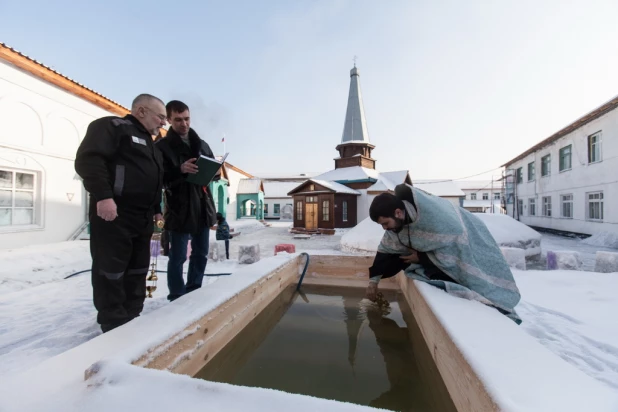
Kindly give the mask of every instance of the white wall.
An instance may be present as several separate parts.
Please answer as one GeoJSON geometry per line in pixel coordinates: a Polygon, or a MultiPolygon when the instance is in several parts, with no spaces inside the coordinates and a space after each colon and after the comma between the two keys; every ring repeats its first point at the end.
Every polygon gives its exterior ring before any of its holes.
{"type": "Polygon", "coordinates": [[[281,217],[284,205],[289,204],[293,206],[294,202],[292,197],[285,197],[283,198],[265,198],[264,202],[268,207],[268,214],[265,214],[265,217],[272,217],[274,216],[281,217]],[[280,207],[280,213],[277,215],[274,214],[274,205],[279,203],[280,207]]]}
{"type": "Polygon", "coordinates": [[[228,188],[230,202],[227,207],[227,220],[229,221],[237,219],[237,193],[240,180],[248,178],[247,176],[232,169],[233,168],[226,168],[230,185],[228,188]]]}
{"type": "Polygon", "coordinates": [[[80,181],[75,179],[74,156],[89,123],[97,118],[112,114],[88,102],[0,60],[0,156],[0,169],[35,174],[37,179],[35,194],[35,222],[31,225],[0,225],[0,248],[18,247],[27,245],[65,241],[86,221],[86,194],[80,181]],[[74,193],[70,202],[66,193],[74,193]]]}
{"type": "MultiPolygon", "coordinates": [[[[472,200],[471,196],[472,192],[476,194],[476,200],[483,200],[483,194],[486,193],[489,195],[489,200],[493,199],[494,194],[501,195],[501,187],[498,187],[498,183],[494,183],[494,187],[492,192],[491,186],[487,188],[471,189],[462,189],[466,196],[466,200],[472,200]]],[[[497,205],[501,204],[500,203],[500,199],[495,199],[497,205]]]]}
{"type": "MultiPolygon", "coordinates": [[[[579,233],[592,234],[604,231],[618,233],[618,211],[615,206],[618,201],[618,151],[616,135],[618,134],[618,110],[614,110],[589,123],[508,167],[514,172],[519,167],[523,168],[523,183],[515,185],[517,198],[524,200],[524,208],[520,220],[528,225],[579,233]],[[587,220],[586,212],[587,204],[587,192],[603,191],[604,199],[604,218],[602,222],[587,220]],[[602,132],[601,161],[596,163],[588,164],[588,136],[600,131],[602,132]],[[560,195],[573,194],[573,219],[561,218],[560,195]],[[559,172],[559,149],[571,145],[572,154],[571,159],[572,169],[559,172]],[[543,196],[551,196],[552,208],[552,217],[542,217],[542,200],[543,196]],[[551,155],[550,176],[541,177],[541,158],[547,154],[551,155]],[[535,161],[535,180],[528,182],[527,164],[535,161]],[[528,204],[529,198],[536,198],[536,216],[530,216],[528,204]]],[[[507,213],[513,217],[513,204],[508,206],[507,213]]]]}
{"type": "Polygon", "coordinates": [[[371,204],[377,195],[372,194],[368,194],[366,189],[355,189],[362,194],[357,197],[357,224],[369,217],[369,209],[371,204]]]}

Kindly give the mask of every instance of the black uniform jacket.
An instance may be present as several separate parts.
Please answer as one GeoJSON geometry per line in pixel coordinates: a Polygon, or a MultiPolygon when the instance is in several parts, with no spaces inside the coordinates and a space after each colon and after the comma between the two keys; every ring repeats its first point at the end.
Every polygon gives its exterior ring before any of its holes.
{"type": "Polygon", "coordinates": [[[85,188],[96,201],[113,198],[119,209],[161,213],[161,200],[163,184],[163,161],[160,151],[156,148],[151,135],[137,119],[130,114],[122,118],[113,116],[97,119],[90,124],[84,138],[77,151],[75,162],[75,170],[83,180],[85,188]]]}

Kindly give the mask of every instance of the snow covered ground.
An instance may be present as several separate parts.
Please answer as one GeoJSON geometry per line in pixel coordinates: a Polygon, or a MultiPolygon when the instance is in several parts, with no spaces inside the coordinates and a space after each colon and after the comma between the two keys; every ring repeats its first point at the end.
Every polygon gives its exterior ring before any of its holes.
{"type": "MultiPolygon", "coordinates": [[[[16,372],[29,369],[44,361],[91,340],[100,334],[91,300],[90,274],[86,273],[64,280],[70,274],[90,267],[90,258],[87,240],[0,251],[0,259],[3,263],[0,269],[0,381],[8,381],[16,372]]],[[[553,356],[588,376],[600,387],[618,391],[618,310],[618,276],[580,271],[526,271],[512,270],[522,293],[522,300],[517,309],[524,321],[520,329],[546,349],[546,356],[553,356]]],[[[316,236],[306,240],[293,239],[293,235],[289,233],[290,222],[272,222],[269,228],[256,221],[229,222],[241,235],[231,241],[231,260],[224,262],[208,262],[207,273],[235,273],[242,267],[236,263],[239,244],[259,243],[262,257],[272,256],[277,243],[294,243],[298,252],[339,254],[341,235],[350,237],[351,231],[340,231],[336,236],[316,236]]],[[[594,255],[597,250],[617,250],[584,244],[581,240],[543,234],[541,245],[544,256],[548,250],[576,250],[581,253],[586,271],[594,267],[594,255]]],[[[146,382],[159,382],[163,378],[160,372],[126,370],[127,365],[106,368],[111,379],[120,373],[124,382],[130,381],[132,376],[144,378],[146,382]]],[[[165,298],[167,289],[165,273],[159,273],[159,287],[153,299],[147,299],[144,314],[152,314],[155,310],[168,304],[165,298]]],[[[228,389],[217,384],[200,383],[196,386],[213,393],[227,393],[228,389]]],[[[224,277],[206,277],[203,286],[216,285],[224,277]]],[[[158,270],[165,270],[167,258],[158,257],[158,270]]],[[[183,386],[185,377],[173,377],[175,385],[183,386]]],[[[104,393],[114,390],[104,383],[104,393]]],[[[351,239],[360,244],[367,239],[351,239]]],[[[273,393],[273,399],[283,395],[273,393]]],[[[223,402],[224,398],[217,397],[217,402],[223,402]]],[[[81,402],[94,395],[88,394],[81,402]]],[[[261,392],[251,396],[262,397],[261,392]]]]}
{"type": "MultiPolygon", "coordinates": [[[[63,279],[73,273],[91,268],[89,241],[82,240],[0,251],[1,266],[0,271],[0,380],[18,370],[31,367],[46,359],[79,345],[101,334],[99,326],[96,322],[96,312],[92,304],[92,292],[89,272],[63,279]]],[[[268,227],[255,220],[241,220],[229,223],[240,235],[232,240],[230,246],[230,261],[207,263],[207,274],[232,273],[241,266],[237,262],[239,244],[259,243],[262,257],[274,256],[274,246],[279,243],[295,243],[297,252],[328,254],[341,253],[337,250],[341,236],[316,235],[310,239],[296,240],[288,231],[291,223],[277,222],[268,227]]],[[[167,278],[165,273],[158,273],[158,289],[152,298],[146,300],[143,314],[149,313],[167,304],[167,278]]],[[[166,271],[167,257],[159,256],[157,266],[158,270],[166,271]]],[[[216,282],[220,277],[204,277],[204,286],[216,282]]],[[[185,274],[188,265],[188,261],[185,265],[185,274]]]]}
{"type": "Polygon", "coordinates": [[[564,360],[601,382],[618,391],[618,315],[618,277],[616,273],[610,274],[560,270],[556,271],[526,271],[512,270],[523,298],[516,308],[523,320],[522,327],[542,344],[564,360]]]}

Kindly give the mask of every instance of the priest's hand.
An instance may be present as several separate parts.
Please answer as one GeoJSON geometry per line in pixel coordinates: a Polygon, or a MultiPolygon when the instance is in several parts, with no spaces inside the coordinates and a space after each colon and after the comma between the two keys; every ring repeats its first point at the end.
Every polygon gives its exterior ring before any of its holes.
{"type": "Polygon", "coordinates": [[[378,283],[373,282],[369,282],[369,284],[366,290],[366,298],[374,302],[377,300],[378,284],[378,283]]]}
{"type": "Polygon", "coordinates": [[[404,261],[404,262],[408,264],[419,263],[420,261],[418,254],[418,252],[412,249],[411,250],[411,254],[407,255],[403,255],[399,257],[404,261]]]}

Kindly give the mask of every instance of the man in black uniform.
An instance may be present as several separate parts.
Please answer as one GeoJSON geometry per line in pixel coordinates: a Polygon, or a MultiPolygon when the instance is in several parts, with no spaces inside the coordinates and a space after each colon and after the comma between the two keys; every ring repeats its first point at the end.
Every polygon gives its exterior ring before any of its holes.
{"type": "Polygon", "coordinates": [[[166,124],[165,108],[161,99],[143,93],[134,99],[130,114],[122,118],[113,116],[97,119],[90,124],[76,155],[75,168],[83,180],[85,188],[90,194],[90,248],[93,261],[92,270],[93,300],[98,313],[97,320],[104,333],[137,317],[142,311],[146,293],[146,277],[150,262],[150,242],[153,231],[153,218],[161,220],[161,200],[163,171],[161,154],[154,144],[152,136],[157,134],[160,127],[166,124]]]}
{"type": "Polygon", "coordinates": [[[186,176],[197,172],[196,160],[202,155],[215,158],[210,146],[190,127],[190,111],[185,103],[178,101],[170,101],[166,106],[168,120],[171,126],[165,138],[157,141],[156,145],[161,151],[164,161],[165,207],[165,230],[170,242],[167,276],[169,292],[168,299],[172,301],[185,294],[201,287],[206,266],[209,243],[209,231],[216,221],[216,210],[211,192],[208,186],[203,187],[186,181],[186,176]],[[186,260],[188,239],[191,238],[191,249],[186,286],[183,277],[183,265],[186,260]]]}

